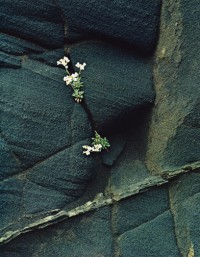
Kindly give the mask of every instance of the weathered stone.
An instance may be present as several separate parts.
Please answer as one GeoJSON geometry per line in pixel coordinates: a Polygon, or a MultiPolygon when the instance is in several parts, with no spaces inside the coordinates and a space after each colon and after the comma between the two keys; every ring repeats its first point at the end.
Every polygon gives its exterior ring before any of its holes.
{"type": "Polygon", "coordinates": [[[0,222],[0,227],[5,229],[7,224],[9,230],[13,230],[11,224],[16,228],[16,222],[26,215],[40,214],[40,213],[63,207],[82,195],[88,183],[95,174],[94,170],[95,162],[93,157],[87,157],[82,154],[82,145],[89,143],[92,132],[90,122],[86,113],[82,106],[74,103],[71,94],[70,88],[67,88],[62,80],[65,73],[63,69],[50,67],[37,61],[24,58],[21,69],[13,69],[9,68],[0,70],[2,79],[1,90],[1,145],[0,149],[2,162],[1,163],[0,177],[2,181],[0,183],[0,208],[2,211],[2,216],[0,222]],[[12,191],[12,184],[14,184],[16,189],[12,191]],[[14,195],[16,190],[16,198],[14,195]],[[7,206],[5,202],[9,203],[7,206]]]}
{"type": "Polygon", "coordinates": [[[94,212],[67,220],[51,227],[33,232],[23,235],[4,246],[0,247],[1,257],[14,257],[18,256],[23,257],[29,256],[32,257],[36,256],[41,257],[53,257],[57,256],[62,257],[100,257],[113,257],[113,243],[110,218],[111,220],[111,212],[110,207],[105,207],[95,212],[94,212]]]}
{"type": "Polygon", "coordinates": [[[198,256],[200,253],[199,241],[200,237],[200,229],[198,225],[200,217],[200,209],[199,205],[200,197],[200,173],[192,173],[181,176],[181,178],[176,180],[171,184],[170,189],[170,195],[171,207],[173,212],[175,223],[175,230],[176,232],[178,245],[181,252],[182,256],[186,257],[193,256],[188,254],[192,251],[194,252],[194,256],[198,256]]]}
{"type": "Polygon", "coordinates": [[[132,230],[126,232],[118,238],[119,242],[118,242],[120,250],[119,251],[121,257],[130,257],[134,256],[141,257],[167,257],[165,256],[172,257],[180,257],[176,243],[176,239],[173,230],[174,227],[172,215],[171,215],[170,211],[166,211],[159,215],[152,220],[139,226],[132,230]]]}
{"type": "Polygon", "coordinates": [[[119,134],[121,135],[114,135],[109,137],[109,139],[110,147],[108,151],[103,151],[102,154],[102,160],[103,164],[107,165],[108,166],[113,166],[116,162],[118,158],[122,153],[125,147],[126,141],[123,134],[119,134]]]}
{"type": "Polygon", "coordinates": [[[111,186],[112,192],[126,192],[130,188],[136,187],[138,183],[143,183],[143,181],[151,176],[148,171],[144,162],[146,149],[146,138],[148,129],[147,124],[148,116],[148,112],[137,111],[140,113],[136,116],[132,116],[131,122],[127,124],[126,123],[122,123],[121,133],[117,134],[116,137],[123,138],[125,141],[125,145],[123,151],[117,160],[115,164],[112,169],[111,176],[111,186]]]}
{"type": "Polygon", "coordinates": [[[66,0],[59,0],[60,5],[64,14],[67,24],[67,39],[71,41],[89,38],[103,38],[112,40],[114,44],[121,42],[140,48],[145,52],[152,51],[156,45],[157,33],[159,22],[160,8],[161,0],[139,0],[131,2],[127,0],[101,1],[92,0],[88,1],[84,0],[80,1],[69,0],[66,4],[66,0]]]}
{"type": "Polygon", "coordinates": [[[51,66],[57,66],[58,56],[60,57],[59,59],[63,57],[65,55],[64,53],[64,49],[62,48],[60,49],[53,50],[51,51],[47,51],[42,53],[36,54],[32,54],[30,57],[31,59],[38,60],[41,62],[51,66]]]}
{"type": "Polygon", "coordinates": [[[164,186],[161,188],[153,188],[147,191],[131,197],[123,200],[116,204],[114,208],[113,224],[115,228],[115,233],[119,236],[127,231],[132,230],[152,220],[169,209],[168,192],[168,186],[164,186]]]}
{"type": "Polygon", "coordinates": [[[99,42],[92,42],[90,43],[84,43],[76,45],[70,48],[69,52],[74,66],[77,61],[87,63],[86,70],[84,71],[85,99],[87,105],[92,114],[95,123],[98,130],[105,129],[109,130],[109,125],[116,126],[130,118],[130,115],[140,108],[143,107],[148,107],[153,103],[155,95],[153,88],[152,73],[152,64],[150,60],[139,57],[137,57],[129,52],[121,48],[115,47],[112,45],[99,42]]]}
{"type": "Polygon", "coordinates": [[[2,33],[0,35],[1,42],[0,40],[0,50],[4,52],[5,53],[7,53],[15,55],[22,55],[34,53],[41,53],[45,51],[45,49],[35,44],[28,41],[26,41],[20,38],[9,35],[2,33]]]}
{"type": "Polygon", "coordinates": [[[11,178],[11,179],[0,182],[0,193],[1,191],[0,198],[0,210],[1,208],[0,217],[0,230],[5,227],[10,225],[12,222],[17,220],[22,216],[23,212],[22,197],[24,182],[23,180],[11,178]]]}
{"type": "Polygon", "coordinates": [[[60,12],[55,4],[53,0],[43,1],[38,0],[34,1],[18,0],[13,1],[3,1],[1,4],[1,16],[0,20],[1,26],[1,31],[7,34],[12,35],[35,42],[40,45],[44,45],[50,48],[57,47],[62,47],[64,40],[64,27],[60,12]]]}
{"type": "Polygon", "coordinates": [[[152,120],[148,154],[147,159],[148,167],[152,172],[157,173],[191,163],[200,160],[200,133],[199,129],[200,123],[199,108],[200,94],[199,79],[200,81],[199,61],[200,57],[199,44],[199,34],[196,29],[200,26],[199,12],[200,8],[200,2],[192,1],[182,0],[177,2],[171,1],[164,1],[163,6],[163,14],[161,26],[161,34],[157,52],[157,63],[154,76],[157,95],[156,106],[152,120]]]}
{"type": "Polygon", "coordinates": [[[6,143],[2,136],[2,134],[0,134],[0,177],[1,181],[2,179],[14,174],[17,173],[22,170],[20,166],[20,164],[18,160],[14,154],[14,153],[11,152],[9,147],[6,143]]]}
{"type": "Polygon", "coordinates": [[[0,52],[0,67],[3,68],[1,67],[6,68],[17,68],[21,67],[21,60],[20,58],[16,56],[12,56],[2,52],[0,52]]]}

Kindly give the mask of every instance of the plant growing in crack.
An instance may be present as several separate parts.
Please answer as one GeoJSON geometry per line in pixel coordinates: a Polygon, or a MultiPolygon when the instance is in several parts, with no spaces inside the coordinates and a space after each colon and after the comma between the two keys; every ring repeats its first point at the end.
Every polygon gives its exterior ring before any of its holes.
{"type": "Polygon", "coordinates": [[[86,149],[86,151],[83,151],[83,154],[90,155],[92,151],[93,152],[101,152],[103,150],[107,150],[110,146],[110,144],[106,137],[102,138],[95,130],[95,136],[96,137],[92,138],[92,141],[91,146],[85,145],[84,144],[83,149],[86,149]]]}
{"type": "Polygon", "coordinates": [[[81,73],[84,69],[86,65],[86,63],[80,64],[79,62],[75,65],[79,70],[80,71],[70,74],[70,73],[68,69],[68,63],[71,61],[66,57],[63,58],[58,61],[57,60],[57,65],[63,65],[67,73],[67,77],[66,75],[63,79],[67,85],[71,86],[72,90],[73,88],[73,93],[72,95],[77,103],[81,102],[84,97],[84,93],[83,89],[84,85],[82,81],[81,80],[81,73]]]}
{"type": "MultiPolygon", "coordinates": [[[[77,103],[80,103],[84,98],[84,93],[83,89],[84,85],[82,81],[81,80],[81,72],[85,69],[86,63],[80,64],[78,61],[75,66],[80,70],[71,74],[70,73],[68,69],[68,64],[70,61],[68,57],[64,57],[58,61],[57,60],[57,65],[63,65],[68,75],[63,78],[67,86],[68,85],[72,87],[73,91],[72,95],[77,103]]],[[[110,144],[106,137],[102,138],[95,130],[95,135],[92,139],[91,146],[87,145],[84,145],[83,148],[84,149],[83,154],[89,155],[93,152],[100,152],[103,150],[107,150],[110,146],[110,144]]]]}

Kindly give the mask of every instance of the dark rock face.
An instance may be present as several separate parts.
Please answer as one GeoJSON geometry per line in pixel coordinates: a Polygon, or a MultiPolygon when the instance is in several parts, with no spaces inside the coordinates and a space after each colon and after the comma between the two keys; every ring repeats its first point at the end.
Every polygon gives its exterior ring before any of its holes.
{"type": "Polygon", "coordinates": [[[25,1],[27,0],[14,1],[10,0],[6,1],[2,0],[1,3],[1,16],[0,20],[1,26],[1,31],[7,34],[27,39],[28,41],[35,42],[40,45],[44,45],[50,48],[61,47],[63,44],[64,36],[64,32],[63,23],[58,9],[53,0],[43,1],[38,0],[34,1],[25,1]]]}
{"type": "Polygon", "coordinates": [[[64,16],[68,25],[68,30],[67,39],[71,41],[76,41],[87,38],[103,38],[112,40],[114,44],[122,42],[138,48],[142,48],[143,52],[150,52],[154,49],[157,37],[157,31],[159,20],[161,0],[142,0],[131,2],[127,0],[126,1],[118,0],[110,1],[102,0],[104,1],[86,0],[81,1],[75,0],[69,0],[66,5],[66,0],[59,0],[64,16]]]}
{"type": "Polygon", "coordinates": [[[1,247],[1,257],[14,257],[18,256],[21,257],[38,255],[42,257],[53,257],[58,256],[63,257],[68,256],[72,257],[84,256],[82,257],[106,256],[104,257],[112,256],[113,248],[112,229],[110,221],[111,215],[111,209],[107,207],[97,211],[84,216],[73,218],[69,221],[61,222],[61,223],[50,228],[45,229],[41,231],[36,231],[25,236],[23,235],[11,243],[9,245],[9,249],[6,247],[1,247]]]}
{"type": "Polygon", "coordinates": [[[112,257],[116,251],[122,256],[156,256],[157,253],[162,257],[168,256],[175,257],[180,257],[176,244],[176,241],[173,232],[173,221],[172,216],[169,210],[168,195],[167,187],[166,188],[153,190],[120,202],[117,206],[112,207],[105,207],[89,214],[82,216],[71,218],[70,221],[66,221],[48,228],[23,235],[9,243],[7,247],[2,245],[1,250],[2,257],[13,256],[12,253],[18,253],[17,249],[20,247],[20,256],[22,257],[29,252],[29,257],[37,254],[42,257],[53,256],[57,253],[62,257],[67,256],[99,256],[112,257]],[[160,206],[157,205],[159,200],[160,206]]]}
{"type": "Polygon", "coordinates": [[[155,53],[158,35],[161,0],[122,1],[118,0],[109,1],[83,0],[15,1],[1,0],[0,67],[0,246],[0,257],[133,257],[194,257],[200,255],[199,202],[200,168],[199,108],[199,13],[200,2],[181,0],[163,0],[159,42],[155,53]],[[71,88],[65,85],[63,78],[66,74],[63,68],[56,65],[57,60],[66,55],[70,58],[69,72],[74,72],[76,62],[87,62],[83,75],[85,98],[81,104],[75,103],[71,95],[71,88]],[[89,143],[95,129],[112,143],[110,150],[99,155],[84,156],[82,146],[89,143]],[[177,179],[169,180],[178,175],[177,179]]]}
{"type": "Polygon", "coordinates": [[[127,116],[129,116],[141,107],[148,107],[153,103],[155,95],[153,88],[152,73],[152,64],[150,60],[136,56],[125,49],[118,48],[108,44],[102,43],[97,43],[85,43],[76,45],[70,48],[69,53],[72,59],[72,62],[75,64],[77,60],[84,61],[87,63],[86,69],[84,73],[85,93],[85,99],[88,107],[91,112],[96,125],[97,129],[104,130],[113,124],[119,123],[123,120],[127,120],[127,116]]]}
{"type": "Polygon", "coordinates": [[[148,223],[141,226],[132,231],[129,231],[123,234],[120,239],[121,256],[126,257],[139,256],[137,257],[150,256],[157,256],[155,255],[163,256],[178,257],[180,256],[176,245],[175,237],[172,232],[173,228],[173,224],[172,217],[169,211],[167,211],[148,223]]]}
{"type": "Polygon", "coordinates": [[[16,69],[6,68],[1,70],[1,76],[3,84],[1,85],[2,99],[1,106],[1,164],[0,175],[1,181],[0,185],[1,191],[1,228],[21,217],[27,214],[32,214],[60,208],[81,196],[89,181],[94,175],[94,160],[91,158],[86,158],[82,153],[82,145],[87,144],[92,134],[91,129],[90,122],[82,106],[76,104],[72,101],[70,93],[62,83],[63,71],[58,68],[54,68],[33,60],[27,59],[22,61],[21,69],[16,69]]]}
{"type": "Polygon", "coordinates": [[[200,234],[200,229],[197,225],[200,217],[199,205],[200,195],[199,191],[200,187],[200,173],[194,173],[192,174],[181,176],[181,180],[176,180],[171,184],[170,191],[170,197],[174,216],[175,222],[175,230],[178,237],[178,243],[180,251],[183,256],[188,256],[184,253],[190,253],[194,252],[195,255],[199,255],[200,251],[200,247],[199,246],[198,241],[200,234]]]}

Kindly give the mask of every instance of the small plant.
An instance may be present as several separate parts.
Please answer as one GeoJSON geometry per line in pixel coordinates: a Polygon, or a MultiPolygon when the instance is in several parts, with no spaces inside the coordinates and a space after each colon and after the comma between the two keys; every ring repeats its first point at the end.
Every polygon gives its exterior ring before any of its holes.
{"type": "Polygon", "coordinates": [[[83,71],[85,69],[86,63],[80,64],[79,62],[75,65],[79,70],[80,71],[70,74],[70,72],[68,70],[68,63],[71,61],[66,57],[63,58],[58,61],[57,60],[57,65],[63,65],[68,75],[63,78],[66,84],[67,85],[71,86],[73,90],[73,94],[72,95],[77,103],[81,102],[84,97],[84,92],[82,88],[85,86],[81,80],[81,71],[83,71]]]}
{"type": "Polygon", "coordinates": [[[83,154],[90,155],[92,151],[93,152],[101,152],[103,150],[107,150],[110,146],[109,142],[106,137],[102,138],[95,130],[95,136],[96,137],[92,138],[92,142],[91,144],[92,146],[85,145],[84,144],[83,149],[86,149],[86,151],[83,151],[83,154]]]}
{"type": "MultiPolygon", "coordinates": [[[[71,86],[73,90],[73,94],[72,95],[77,103],[81,102],[84,97],[84,93],[83,89],[84,85],[82,81],[81,80],[81,71],[85,70],[86,63],[80,64],[79,62],[75,65],[79,70],[80,71],[71,74],[68,70],[68,63],[71,61],[66,57],[62,57],[64,58],[57,61],[57,65],[61,65],[64,66],[65,70],[66,70],[67,74],[63,79],[67,85],[71,86]]],[[[91,146],[85,145],[82,148],[86,150],[82,152],[84,153],[82,154],[90,155],[92,151],[93,152],[100,152],[103,150],[107,150],[110,146],[109,142],[108,141],[106,137],[102,138],[95,130],[95,136],[92,140],[91,146]]]]}

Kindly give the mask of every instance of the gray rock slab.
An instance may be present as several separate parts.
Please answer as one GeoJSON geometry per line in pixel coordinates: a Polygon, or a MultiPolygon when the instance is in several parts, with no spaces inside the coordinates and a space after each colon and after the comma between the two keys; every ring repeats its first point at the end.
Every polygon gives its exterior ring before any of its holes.
{"type": "Polygon", "coordinates": [[[111,217],[111,211],[110,207],[105,207],[99,210],[78,217],[72,218],[61,223],[42,230],[31,232],[16,239],[0,248],[1,257],[24,257],[28,256],[32,257],[36,256],[41,257],[53,257],[57,256],[62,257],[111,257],[113,256],[113,242],[110,219],[111,217]]]}
{"type": "Polygon", "coordinates": [[[64,48],[61,48],[59,49],[54,50],[50,51],[52,50],[45,51],[42,53],[31,54],[30,57],[32,59],[37,60],[48,65],[53,66],[57,66],[57,61],[65,55],[64,52],[64,48]],[[59,59],[58,57],[59,55],[59,59]]]}
{"type": "Polygon", "coordinates": [[[140,257],[167,257],[165,256],[172,257],[180,257],[176,243],[176,239],[173,231],[174,227],[172,215],[171,215],[170,211],[166,211],[152,220],[132,230],[126,232],[120,236],[118,240],[120,256],[125,257],[131,257],[135,256],[140,257]]]}
{"type": "Polygon", "coordinates": [[[97,130],[105,129],[111,124],[116,127],[119,124],[130,118],[130,114],[142,107],[150,107],[154,100],[155,94],[153,89],[152,72],[152,65],[151,60],[136,56],[125,49],[119,48],[112,45],[100,42],[89,42],[75,45],[68,50],[74,66],[78,62],[86,62],[87,65],[83,74],[83,79],[85,86],[84,90],[85,92],[85,101],[92,115],[97,128],[97,130]]]}
{"type": "Polygon", "coordinates": [[[114,206],[114,212],[115,214],[113,218],[113,222],[115,229],[115,233],[119,236],[126,232],[126,231],[133,230],[138,227],[152,220],[169,209],[168,189],[167,185],[159,188],[155,187],[146,191],[134,196],[130,197],[119,202],[114,206]]]}
{"type": "Polygon", "coordinates": [[[27,59],[23,64],[23,69],[11,69],[1,70],[2,83],[1,86],[1,128],[4,139],[20,161],[22,166],[26,168],[47,157],[61,150],[89,137],[91,132],[90,124],[88,120],[85,112],[81,106],[75,105],[72,99],[70,89],[66,87],[62,80],[65,73],[62,69],[56,68],[52,68],[39,62],[27,59]],[[80,130],[81,127],[81,133],[75,130],[80,130]],[[80,119],[83,122],[80,124],[80,119]]]}
{"type": "MultiPolygon", "coordinates": [[[[33,216],[63,207],[81,197],[89,182],[95,175],[95,161],[93,157],[87,157],[82,154],[82,145],[91,143],[89,139],[92,135],[91,125],[86,112],[82,106],[74,102],[71,96],[71,91],[66,86],[62,79],[65,74],[63,69],[52,67],[38,61],[26,58],[22,61],[20,69],[7,68],[0,70],[1,78],[1,92],[0,115],[1,113],[0,125],[1,129],[0,138],[1,167],[0,172],[0,207],[1,211],[0,228],[2,233],[6,232],[6,228],[9,230],[16,229],[22,226],[24,217],[26,216],[24,224],[33,216]]],[[[59,58],[60,53],[57,53],[59,58]]]]}
{"type": "Polygon", "coordinates": [[[18,37],[35,43],[41,45],[48,46],[49,48],[62,47],[64,40],[64,27],[62,19],[59,10],[55,4],[55,2],[51,0],[45,1],[35,0],[37,1],[25,0],[18,0],[14,1],[8,0],[1,0],[1,16],[0,20],[1,26],[1,31],[6,34],[13,35],[18,37]]]}
{"type": "Polygon", "coordinates": [[[23,211],[22,198],[24,182],[23,180],[11,178],[12,179],[6,180],[2,183],[2,180],[0,183],[0,193],[1,191],[0,198],[0,211],[1,209],[0,216],[0,231],[2,230],[1,229],[6,227],[13,223],[15,220],[15,222],[23,215],[23,211]]]}
{"type": "Polygon", "coordinates": [[[136,47],[142,48],[143,52],[148,52],[153,50],[155,46],[157,37],[157,33],[159,22],[160,8],[161,0],[148,0],[126,1],[122,0],[106,1],[107,0],[99,1],[93,0],[87,1],[69,0],[66,5],[66,0],[59,0],[60,7],[62,8],[67,25],[67,40],[76,41],[87,38],[99,38],[110,39],[115,44],[122,42],[136,47]]]}
{"type": "Polygon", "coordinates": [[[182,256],[186,257],[188,256],[192,256],[192,251],[197,257],[200,253],[200,249],[199,245],[200,235],[199,221],[200,217],[199,203],[200,199],[200,173],[192,173],[191,174],[183,175],[180,179],[176,179],[170,186],[170,199],[172,207],[175,223],[175,229],[177,236],[177,240],[182,256]]]}
{"type": "Polygon", "coordinates": [[[21,60],[18,56],[14,56],[7,54],[3,52],[0,52],[0,68],[20,68],[21,66],[21,60]]]}
{"type": "Polygon", "coordinates": [[[41,53],[45,51],[45,48],[43,48],[33,43],[22,39],[18,37],[16,37],[2,33],[0,35],[0,50],[4,52],[5,53],[16,55],[21,55],[33,53],[41,53]]]}
{"type": "Polygon", "coordinates": [[[146,145],[147,141],[148,127],[148,119],[149,115],[148,112],[143,112],[138,109],[138,116],[132,116],[131,122],[130,120],[129,123],[122,123],[120,132],[115,135],[115,139],[119,138],[123,139],[125,143],[121,143],[121,146],[124,146],[122,151],[116,160],[111,170],[111,178],[110,180],[111,186],[112,193],[125,192],[129,189],[136,189],[138,185],[144,183],[145,179],[150,179],[151,175],[148,171],[145,164],[146,145]]]}

